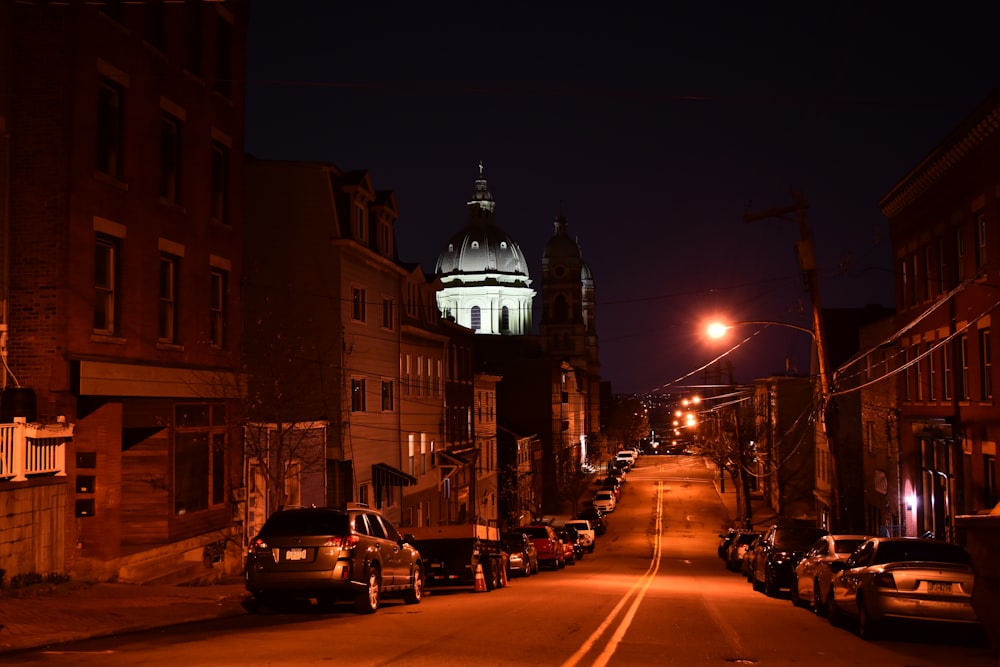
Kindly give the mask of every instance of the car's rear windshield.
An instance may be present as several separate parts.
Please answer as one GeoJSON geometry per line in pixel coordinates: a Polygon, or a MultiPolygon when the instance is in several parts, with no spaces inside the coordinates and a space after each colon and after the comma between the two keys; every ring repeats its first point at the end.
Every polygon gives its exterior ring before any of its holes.
{"type": "Polygon", "coordinates": [[[549,538],[549,532],[543,527],[527,527],[522,531],[530,537],[528,538],[537,539],[545,539],[549,538]]]}
{"type": "Polygon", "coordinates": [[[875,557],[875,564],[910,561],[950,563],[966,565],[971,565],[971,559],[969,553],[960,546],[945,542],[883,542],[878,547],[875,557]]]}
{"type": "Polygon", "coordinates": [[[738,544],[742,544],[747,545],[751,544],[760,535],[756,533],[742,533],[737,536],[737,540],[738,544]]]}
{"type": "Polygon", "coordinates": [[[834,547],[835,552],[841,554],[849,554],[856,550],[860,545],[864,543],[865,539],[836,539],[834,547]]]}
{"type": "Polygon", "coordinates": [[[813,546],[818,539],[826,534],[825,530],[817,528],[799,527],[788,527],[786,528],[778,528],[775,533],[774,546],[779,549],[786,550],[806,550],[813,546]]]}
{"type": "Polygon", "coordinates": [[[261,531],[262,536],[293,536],[344,535],[350,532],[349,522],[347,514],[333,511],[313,510],[298,511],[294,510],[289,510],[273,515],[268,519],[261,531]]]}

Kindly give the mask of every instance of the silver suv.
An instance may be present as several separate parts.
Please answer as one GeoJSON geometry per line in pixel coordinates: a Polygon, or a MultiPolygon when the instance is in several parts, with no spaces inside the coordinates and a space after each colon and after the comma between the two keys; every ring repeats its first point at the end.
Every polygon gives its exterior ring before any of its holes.
{"type": "Polygon", "coordinates": [[[247,588],[258,602],[272,607],[292,598],[316,598],[319,603],[328,605],[342,599],[351,600],[358,613],[374,613],[383,596],[399,596],[408,604],[418,604],[422,599],[424,581],[419,552],[403,539],[395,527],[377,511],[359,507],[346,509],[316,508],[301,508],[281,510],[272,515],[249,544],[245,574],[247,588]]]}

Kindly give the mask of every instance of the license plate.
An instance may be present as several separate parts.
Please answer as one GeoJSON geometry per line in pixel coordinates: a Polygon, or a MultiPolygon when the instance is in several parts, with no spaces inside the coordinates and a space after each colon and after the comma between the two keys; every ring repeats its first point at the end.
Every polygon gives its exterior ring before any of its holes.
{"type": "Polygon", "coordinates": [[[952,588],[952,582],[942,582],[928,581],[928,590],[931,592],[951,592],[952,588]]]}
{"type": "Polygon", "coordinates": [[[286,550],[285,559],[289,561],[306,560],[306,548],[292,548],[286,550]]]}

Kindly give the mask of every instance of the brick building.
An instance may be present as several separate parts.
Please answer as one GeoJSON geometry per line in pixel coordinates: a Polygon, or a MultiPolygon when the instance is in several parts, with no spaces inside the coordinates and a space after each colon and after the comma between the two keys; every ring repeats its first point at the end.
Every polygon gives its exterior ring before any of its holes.
{"type": "Polygon", "coordinates": [[[58,553],[44,568],[80,576],[139,581],[170,577],[209,578],[240,569],[240,546],[233,533],[233,490],[241,487],[240,432],[234,425],[235,402],[226,398],[238,368],[242,216],[240,197],[243,144],[243,76],[247,3],[108,3],[4,3],[0,40],[12,46],[0,92],[8,156],[2,168],[4,224],[2,318],[6,331],[4,387],[31,396],[35,405],[25,420],[45,426],[61,417],[72,427],[72,441],[62,471],[30,475],[23,480],[0,475],[0,502],[7,509],[37,504],[46,515],[1,512],[2,567],[8,576],[39,568],[39,552],[58,553]]]}
{"type": "Polygon", "coordinates": [[[992,359],[997,357],[999,337],[992,336],[992,318],[1000,302],[995,286],[1000,272],[1000,93],[993,93],[882,198],[881,209],[889,220],[895,267],[897,315],[894,342],[898,347],[890,369],[896,372],[899,421],[900,471],[904,512],[898,523],[912,527],[913,534],[932,533],[940,539],[954,539],[954,516],[988,511],[1000,500],[997,483],[997,443],[1000,439],[1000,410],[992,359]]]}

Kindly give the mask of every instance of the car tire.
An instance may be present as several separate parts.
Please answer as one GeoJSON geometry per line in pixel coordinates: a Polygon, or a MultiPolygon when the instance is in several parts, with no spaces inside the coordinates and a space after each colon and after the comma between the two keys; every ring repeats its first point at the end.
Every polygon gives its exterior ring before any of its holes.
{"type": "Polygon", "coordinates": [[[797,576],[793,576],[790,589],[789,597],[794,607],[803,607],[805,604],[799,593],[799,584],[797,576]]]}
{"type": "Polygon", "coordinates": [[[836,604],[832,587],[827,596],[824,607],[826,611],[826,616],[831,625],[839,628],[843,623],[843,615],[836,604]]]}
{"type": "Polygon", "coordinates": [[[411,575],[411,586],[406,592],[403,597],[404,602],[409,605],[418,604],[422,601],[424,584],[423,580],[422,569],[420,566],[415,566],[411,575]]]}
{"type": "Polygon", "coordinates": [[[765,573],[765,579],[763,585],[763,590],[764,594],[768,597],[776,597],[778,589],[774,584],[770,576],[765,573]]]}
{"type": "Polygon", "coordinates": [[[375,612],[379,606],[381,589],[380,582],[380,574],[378,568],[374,567],[369,569],[367,577],[367,585],[364,590],[357,595],[354,600],[354,607],[356,612],[360,614],[371,614],[375,612]]]}
{"type": "Polygon", "coordinates": [[[756,572],[755,570],[751,577],[751,581],[754,592],[761,592],[763,589],[763,582],[758,580],[756,576],[756,572]]]}
{"type": "Polygon", "coordinates": [[[881,625],[873,619],[865,601],[863,596],[859,596],[857,602],[858,608],[857,629],[857,633],[860,638],[867,641],[871,641],[877,639],[880,635],[881,625]]]}
{"type": "Polygon", "coordinates": [[[818,580],[814,580],[813,584],[812,605],[813,611],[819,616],[825,616],[826,612],[818,580]]]}

